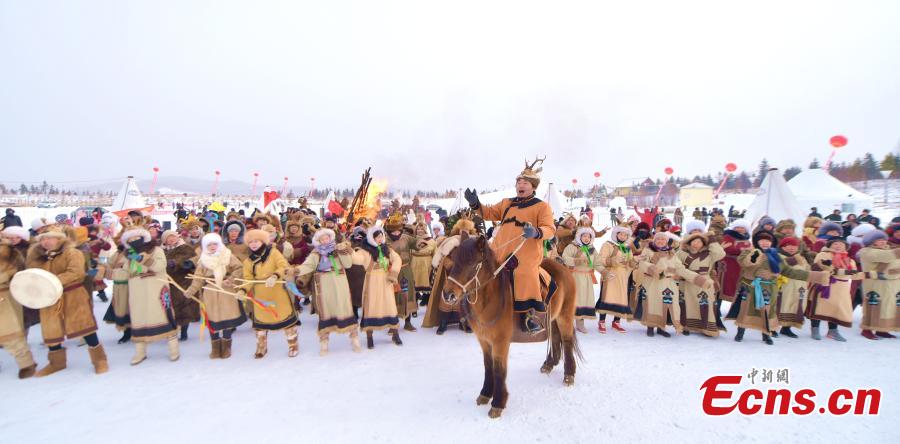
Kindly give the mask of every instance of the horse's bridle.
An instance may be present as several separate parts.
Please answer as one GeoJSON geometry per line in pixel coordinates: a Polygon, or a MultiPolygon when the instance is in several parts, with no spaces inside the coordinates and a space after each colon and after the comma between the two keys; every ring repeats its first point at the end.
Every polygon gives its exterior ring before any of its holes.
{"type": "MultiPolygon", "coordinates": [[[[522,247],[527,239],[523,238],[517,247],[513,251],[497,268],[492,274],[490,279],[482,284],[478,276],[485,260],[484,257],[475,267],[475,273],[473,277],[468,280],[465,284],[460,283],[458,280],[447,274],[447,279],[461,288],[466,298],[466,301],[471,305],[477,303],[478,299],[478,291],[486,285],[492,280],[496,278],[506,265],[522,247]],[[468,287],[474,282],[475,283],[474,292],[475,294],[474,301],[469,299],[468,287]]],[[[508,244],[508,241],[504,246],[508,244]]]]}

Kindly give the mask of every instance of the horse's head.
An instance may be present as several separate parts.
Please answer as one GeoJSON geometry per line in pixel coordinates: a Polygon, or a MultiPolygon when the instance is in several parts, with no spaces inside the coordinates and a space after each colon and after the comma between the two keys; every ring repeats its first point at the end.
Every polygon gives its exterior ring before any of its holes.
{"type": "Polygon", "coordinates": [[[447,304],[454,305],[469,293],[474,292],[480,283],[478,277],[479,272],[484,268],[489,267],[494,260],[484,235],[470,236],[464,231],[460,235],[460,243],[445,260],[444,265],[447,278],[441,296],[447,304]]]}

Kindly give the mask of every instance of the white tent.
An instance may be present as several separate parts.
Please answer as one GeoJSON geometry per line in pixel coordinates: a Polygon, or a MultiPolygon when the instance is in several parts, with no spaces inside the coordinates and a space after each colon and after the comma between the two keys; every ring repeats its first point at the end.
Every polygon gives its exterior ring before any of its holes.
{"type": "Polygon", "coordinates": [[[118,211],[144,208],[147,206],[146,202],[138,188],[136,181],[133,176],[128,176],[126,180],[112,204],[108,209],[111,211],[118,211]]]}
{"type": "Polygon", "coordinates": [[[467,208],[469,204],[463,202],[463,189],[458,189],[456,197],[453,202],[447,215],[452,215],[457,213],[460,209],[467,208]]]}
{"type": "Polygon", "coordinates": [[[748,207],[745,217],[755,227],[757,221],[763,216],[769,216],[777,221],[788,218],[793,219],[800,228],[807,213],[806,209],[800,205],[785,181],[781,172],[776,168],[772,168],[768,172],[753,201],[748,207]]]}
{"type": "Polygon", "coordinates": [[[565,196],[557,190],[553,183],[549,183],[547,187],[546,192],[542,199],[549,204],[553,212],[555,218],[560,218],[566,211],[566,207],[564,204],[565,200],[565,196]]]}
{"type": "Polygon", "coordinates": [[[837,179],[822,169],[809,169],[800,173],[789,181],[788,185],[800,203],[807,210],[812,207],[816,207],[822,215],[827,214],[836,209],[844,213],[858,212],[864,209],[871,209],[874,204],[874,198],[853,188],[837,179]]]}

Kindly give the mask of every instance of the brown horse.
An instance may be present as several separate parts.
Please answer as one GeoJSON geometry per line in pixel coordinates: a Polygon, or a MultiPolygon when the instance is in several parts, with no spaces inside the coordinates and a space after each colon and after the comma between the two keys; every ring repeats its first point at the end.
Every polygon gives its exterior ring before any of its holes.
{"type": "MultiPolygon", "coordinates": [[[[480,406],[491,400],[490,418],[498,418],[506,406],[508,396],[506,381],[509,348],[514,336],[514,330],[519,328],[519,317],[513,310],[510,280],[510,272],[504,270],[495,275],[501,264],[495,257],[484,236],[469,237],[463,232],[460,244],[444,262],[444,268],[447,272],[442,297],[451,304],[461,300],[464,310],[483,351],[484,367],[484,383],[476,402],[480,406]]],[[[581,357],[577,344],[574,327],[576,296],[574,279],[567,267],[546,258],[541,265],[557,283],[557,289],[548,306],[548,315],[552,322],[548,330],[551,342],[546,359],[540,369],[542,373],[549,374],[559,362],[561,347],[564,351],[564,383],[568,386],[573,385],[576,368],[575,356],[581,357]]]]}

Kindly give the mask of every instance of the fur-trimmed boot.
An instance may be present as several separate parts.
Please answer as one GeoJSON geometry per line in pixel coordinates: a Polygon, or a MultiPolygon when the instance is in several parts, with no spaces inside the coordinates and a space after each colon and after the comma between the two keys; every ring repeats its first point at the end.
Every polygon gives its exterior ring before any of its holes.
{"type": "Polygon", "coordinates": [[[31,377],[35,375],[37,366],[36,364],[30,364],[32,365],[19,369],[18,374],[18,379],[26,379],[31,377]]]}
{"type": "Polygon", "coordinates": [[[368,331],[366,332],[367,340],[367,348],[370,349],[374,349],[374,344],[373,333],[372,331],[368,331]]]}
{"type": "Polygon", "coordinates": [[[353,331],[350,336],[351,344],[353,352],[357,353],[361,352],[361,348],[358,331],[353,331]]]}
{"type": "Polygon", "coordinates": [[[399,334],[399,330],[397,329],[390,329],[389,332],[392,336],[392,341],[398,346],[402,346],[403,344],[399,334]]]}
{"type": "Polygon", "coordinates": [[[176,361],[180,358],[179,345],[179,340],[178,336],[173,336],[168,339],[168,348],[169,358],[172,362],[176,361]]]}
{"type": "Polygon", "coordinates": [[[211,352],[209,356],[210,359],[222,359],[222,339],[211,339],[211,352]]]}
{"type": "Polygon", "coordinates": [[[296,325],[285,329],[285,332],[288,344],[288,357],[295,357],[299,354],[298,333],[298,328],[296,325]]]}
{"type": "Polygon", "coordinates": [[[147,357],[146,352],[147,346],[147,342],[135,342],[135,354],[130,363],[131,366],[137,365],[144,361],[147,357]]]}
{"type": "Polygon", "coordinates": [[[95,374],[102,374],[107,373],[109,369],[108,360],[104,349],[101,343],[96,346],[88,348],[89,355],[92,363],[95,369],[95,374]]]}
{"type": "Polygon", "coordinates": [[[44,377],[65,369],[67,365],[66,350],[64,347],[57,350],[50,350],[48,353],[48,365],[40,369],[36,374],[37,377],[44,377]]]}
{"type": "Polygon", "coordinates": [[[231,337],[226,339],[222,339],[221,346],[221,359],[227,359],[231,357],[232,353],[232,341],[231,337]]]}
{"type": "Polygon", "coordinates": [[[257,344],[256,349],[254,356],[255,359],[260,359],[264,357],[267,353],[267,330],[257,330],[256,333],[257,344]]]}
{"type": "Polygon", "coordinates": [[[412,325],[411,321],[411,317],[407,316],[405,319],[403,330],[411,332],[415,332],[418,330],[412,325]]]}

